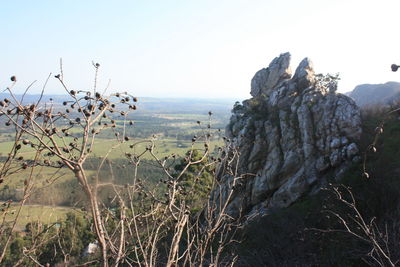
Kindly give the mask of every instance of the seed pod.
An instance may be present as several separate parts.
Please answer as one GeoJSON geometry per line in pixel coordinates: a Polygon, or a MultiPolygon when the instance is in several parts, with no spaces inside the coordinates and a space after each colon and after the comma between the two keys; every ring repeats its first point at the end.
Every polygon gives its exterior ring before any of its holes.
{"type": "Polygon", "coordinates": [[[12,82],[16,82],[16,76],[11,76],[10,79],[12,82]]]}
{"type": "Polygon", "coordinates": [[[72,90],[71,89],[70,93],[73,97],[74,96],[76,95],[76,91],[72,90]]]}
{"type": "Polygon", "coordinates": [[[364,179],[365,178],[368,179],[369,178],[369,174],[366,172],[365,171],[362,175],[364,179]]]}
{"type": "Polygon", "coordinates": [[[382,134],[383,132],[383,128],[381,127],[377,127],[375,130],[376,133],[378,134],[382,134]]]}
{"type": "Polygon", "coordinates": [[[24,145],[30,144],[30,141],[27,139],[25,139],[22,141],[24,145]]]}

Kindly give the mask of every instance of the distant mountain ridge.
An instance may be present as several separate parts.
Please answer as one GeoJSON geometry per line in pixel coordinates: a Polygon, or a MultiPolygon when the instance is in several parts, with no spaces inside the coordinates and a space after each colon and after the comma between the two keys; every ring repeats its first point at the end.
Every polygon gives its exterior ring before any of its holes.
{"type": "Polygon", "coordinates": [[[349,92],[348,95],[355,100],[356,104],[361,107],[364,106],[380,104],[389,104],[394,101],[400,98],[400,82],[387,82],[383,84],[362,84],[355,87],[353,91],[349,92]]]}

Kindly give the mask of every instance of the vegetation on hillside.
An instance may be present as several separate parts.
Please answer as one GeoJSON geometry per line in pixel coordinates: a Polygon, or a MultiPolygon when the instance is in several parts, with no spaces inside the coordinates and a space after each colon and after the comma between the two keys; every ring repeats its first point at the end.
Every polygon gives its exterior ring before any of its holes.
{"type": "Polygon", "coordinates": [[[214,186],[212,177],[218,162],[222,160],[216,147],[221,132],[211,126],[212,111],[208,115],[207,122],[197,121],[199,130],[185,143],[187,154],[183,159],[174,153],[157,153],[157,135],[146,138],[135,138],[134,133],[135,123],[129,113],[135,111],[138,99],[126,93],[115,93],[110,96],[101,95],[97,88],[97,73],[100,65],[95,63],[95,82],[91,91],[78,91],[67,89],[62,73],[55,76],[68,95],[61,105],[41,102],[42,95],[34,103],[26,103],[12,94],[12,86],[17,82],[15,77],[11,77],[12,85],[8,89],[10,97],[0,101],[0,115],[6,126],[15,130],[8,132],[10,142],[6,148],[10,152],[4,155],[0,176],[3,196],[19,202],[13,205],[10,199],[5,203],[0,228],[3,239],[1,243],[0,262],[10,262],[27,265],[63,264],[92,264],[105,266],[122,264],[154,266],[159,264],[170,266],[182,263],[186,265],[217,264],[231,262],[236,258],[225,254],[226,246],[233,241],[234,231],[229,231],[235,222],[225,212],[226,204],[211,202],[208,197],[209,190],[214,186]],[[27,203],[33,199],[43,201],[47,198],[60,205],[61,193],[69,198],[64,204],[81,208],[82,216],[78,218],[75,213],[66,214],[67,218],[45,223],[39,220],[28,224],[24,232],[18,231],[18,222],[27,203]],[[96,240],[97,251],[89,257],[82,257],[82,248],[96,240]],[[197,189],[205,183],[210,187],[197,195],[197,189]],[[49,188],[59,190],[54,197],[50,197],[49,188]],[[20,193],[12,196],[12,187],[20,193]],[[15,262],[15,255],[19,256],[20,262],[15,262]],[[114,141],[109,140],[112,135],[114,141]]]}
{"type": "MultiPolygon", "coordinates": [[[[339,185],[334,176],[325,189],[284,209],[273,211],[269,215],[244,222],[230,217],[226,210],[240,175],[232,167],[232,183],[225,189],[214,179],[221,162],[234,164],[239,156],[236,150],[225,153],[220,141],[221,133],[211,122],[212,112],[191,125],[176,114],[165,114],[149,121],[145,117],[133,116],[137,99],[125,93],[116,93],[111,96],[102,96],[94,86],[93,91],[77,92],[66,88],[62,75],[55,75],[70,97],[59,105],[39,102],[26,103],[14,96],[10,87],[10,97],[0,101],[0,118],[6,127],[0,137],[3,141],[0,170],[0,199],[4,200],[0,214],[0,263],[6,266],[18,265],[27,266],[63,265],[122,266],[295,266],[397,266],[400,256],[397,247],[399,240],[399,175],[400,151],[398,112],[386,107],[363,110],[363,135],[358,145],[363,149],[363,158],[347,171],[339,185]],[[223,203],[210,197],[210,193],[223,191],[227,197],[223,203]],[[33,202],[69,206],[61,208],[32,206],[33,202]],[[89,244],[97,249],[92,253],[84,253],[89,244]],[[155,130],[159,136],[152,136],[149,132],[155,130]],[[158,127],[145,127],[152,122],[158,127]],[[167,119],[173,126],[164,125],[167,119]],[[138,134],[139,129],[147,129],[138,134]]],[[[100,65],[94,64],[96,75],[100,65]]],[[[242,108],[237,103],[233,109],[242,108]]],[[[12,85],[17,79],[12,77],[12,85]]]]}

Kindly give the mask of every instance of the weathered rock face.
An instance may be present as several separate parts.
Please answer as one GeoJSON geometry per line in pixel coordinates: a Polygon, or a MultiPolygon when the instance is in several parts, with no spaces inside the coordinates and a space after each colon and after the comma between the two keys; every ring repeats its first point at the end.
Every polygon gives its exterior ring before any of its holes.
{"type": "Polygon", "coordinates": [[[219,179],[223,186],[222,192],[213,196],[225,198],[235,179],[233,194],[227,211],[234,216],[264,213],[275,208],[286,207],[305,195],[316,191],[330,179],[335,179],[354,161],[358,159],[358,149],[356,143],[361,133],[360,111],[352,99],[344,95],[336,93],[334,83],[324,83],[315,75],[311,62],[307,58],[302,61],[292,77],[289,66],[290,54],[286,53],[274,59],[268,67],[257,72],[251,82],[251,92],[252,98],[235,104],[230,122],[226,129],[226,133],[233,147],[229,153],[234,149],[239,152],[239,172],[242,178],[235,178],[225,170],[220,170],[219,179]]]}

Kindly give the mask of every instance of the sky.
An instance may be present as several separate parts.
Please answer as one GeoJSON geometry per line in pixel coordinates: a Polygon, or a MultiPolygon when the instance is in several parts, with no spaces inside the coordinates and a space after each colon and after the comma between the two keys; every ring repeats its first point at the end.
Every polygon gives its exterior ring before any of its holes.
{"type": "MultiPolygon", "coordinates": [[[[399,18],[400,0],[164,0],[141,1],[104,0],[59,0],[55,1],[35,0],[16,0],[10,1],[0,0],[0,91],[11,85],[10,76],[16,75],[18,80],[14,90],[22,93],[31,82],[36,81],[29,93],[39,93],[49,73],[56,74],[60,72],[61,57],[65,82],[70,89],[85,90],[92,88],[94,79],[94,69],[91,62],[100,63],[98,82],[99,88],[106,88],[110,80],[108,92],[127,91],[137,96],[158,97],[234,98],[242,100],[250,97],[250,80],[258,70],[267,66],[273,58],[284,52],[292,53],[292,71],[304,57],[308,57],[313,61],[315,71],[319,73],[339,73],[341,78],[338,90],[343,93],[352,90],[356,85],[366,83],[381,83],[400,80],[400,73],[390,72],[391,63],[400,63],[400,22],[399,18]]],[[[61,94],[65,92],[53,77],[45,88],[47,94],[61,94]]]]}

